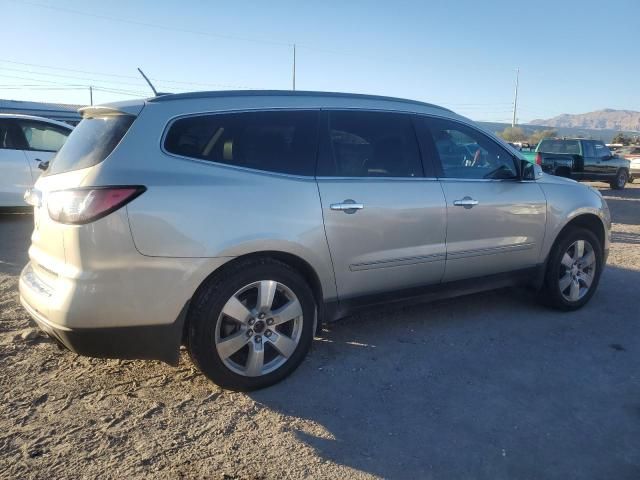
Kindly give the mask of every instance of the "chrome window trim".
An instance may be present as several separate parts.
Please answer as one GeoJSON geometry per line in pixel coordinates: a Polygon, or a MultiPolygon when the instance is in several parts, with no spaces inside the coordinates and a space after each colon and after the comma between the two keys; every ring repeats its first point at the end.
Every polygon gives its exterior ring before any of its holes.
{"type": "Polygon", "coordinates": [[[516,177],[517,178],[499,179],[471,179],[465,178],[447,177],[437,178],[442,182],[448,182],[446,183],[453,182],[515,182],[520,183],[520,180],[516,177]]]}
{"type": "Polygon", "coordinates": [[[368,176],[364,177],[360,176],[356,177],[348,177],[340,176],[342,177],[324,176],[316,176],[316,181],[352,181],[354,180],[362,182],[366,181],[370,182],[378,180],[383,181],[408,181],[412,182],[419,181],[438,181],[439,179],[435,177],[395,177],[373,176],[368,176]]]}

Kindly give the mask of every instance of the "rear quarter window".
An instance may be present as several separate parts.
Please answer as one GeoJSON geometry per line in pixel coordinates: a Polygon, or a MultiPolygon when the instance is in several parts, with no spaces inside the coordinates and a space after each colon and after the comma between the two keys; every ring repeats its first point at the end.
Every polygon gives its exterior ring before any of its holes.
{"type": "Polygon", "coordinates": [[[119,114],[84,118],[72,132],[54,158],[46,174],[57,174],[93,166],[103,161],[114,149],[121,140],[136,118],[130,115],[119,114]]]}
{"type": "Polygon", "coordinates": [[[181,118],[171,123],[164,142],[164,148],[168,153],[234,166],[287,174],[313,176],[315,171],[318,118],[318,111],[263,111],[258,112],[200,115],[181,118]]]}
{"type": "Polygon", "coordinates": [[[560,140],[550,139],[548,140],[543,140],[540,144],[537,149],[538,152],[546,153],[561,154],[580,154],[580,146],[578,140],[560,140]]]}

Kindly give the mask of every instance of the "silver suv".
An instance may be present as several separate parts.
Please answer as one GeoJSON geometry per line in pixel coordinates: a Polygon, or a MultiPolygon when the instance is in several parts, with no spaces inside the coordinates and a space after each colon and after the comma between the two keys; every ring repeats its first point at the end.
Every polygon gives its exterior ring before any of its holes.
{"type": "Polygon", "coordinates": [[[269,386],[290,374],[302,362],[320,325],[368,305],[457,295],[501,286],[527,284],[540,291],[541,298],[554,307],[569,311],[585,305],[595,292],[609,249],[610,217],[606,203],[597,191],[571,180],[545,175],[502,141],[445,108],[403,99],[347,94],[308,92],[247,91],[178,94],[82,109],[83,119],[25,199],[35,207],[30,261],[20,276],[21,303],[45,332],[76,353],[102,357],[154,359],[177,365],[180,345],[185,344],[198,367],[213,381],[226,388],[248,390],[269,386]]]}

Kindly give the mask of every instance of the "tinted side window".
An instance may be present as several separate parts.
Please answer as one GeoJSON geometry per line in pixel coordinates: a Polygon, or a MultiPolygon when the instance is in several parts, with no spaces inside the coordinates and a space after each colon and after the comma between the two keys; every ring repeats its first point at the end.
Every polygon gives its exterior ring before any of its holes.
{"type": "Polygon", "coordinates": [[[583,147],[584,149],[583,156],[588,158],[596,156],[593,142],[589,141],[583,141],[583,147]]]}
{"type": "Polygon", "coordinates": [[[417,142],[411,115],[381,112],[349,111],[337,111],[329,113],[328,137],[325,142],[329,145],[320,163],[318,175],[323,176],[352,177],[422,177],[423,173],[417,142]]]}
{"type": "Polygon", "coordinates": [[[439,157],[443,178],[482,179],[508,179],[517,177],[517,172],[513,155],[489,137],[476,130],[459,123],[443,119],[424,117],[424,121],[431,135],[436,152],[439,157]]]}
{"type": "Polygon", "coordinates": [[[58,151],[66,141],[70,131],[61,128],[57,128],[40,122],[26,121],[20,120],[19,124],[27,144],[26,149],[40,151],[58,151]]]}
{"type": "Polygon", "coordinates": [[[600,158],[611,157],[611,153],[608,147],[602,142],[594,142],[595,154],[596,157],[600,158]]]}
{"type": "Polygon", "coordinates": [[[13,121],[8,121],[0,121],[0,149],[27,149],[24,137],[17,123],[13,121]]]}
{"type": "Polygon", "coordinates": [[[176,120],[170,128],[165,141],[165,149],[171,153],[236,166],[282,173],[313,176],[315,169],[318,111],[265,111],[227,114],[216,114],[188,117],[176,120]]]}
{"type": "Polygon", "coordinates": [[[537,149],[538,152],[546,153],[567,154],[571,154],[573,155],[580,154],[580,144],[578,140],[547,139],[541,141],[537,149]]]}

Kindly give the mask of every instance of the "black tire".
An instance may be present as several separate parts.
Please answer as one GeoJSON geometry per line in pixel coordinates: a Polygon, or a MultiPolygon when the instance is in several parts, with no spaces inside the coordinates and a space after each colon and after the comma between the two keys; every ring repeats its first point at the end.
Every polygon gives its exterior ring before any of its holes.
{"type": "Polygon", "coordinates": [[[573,227],[562,233],[554,245],[549,256],[546,269],[544,286],[540,294],[540,298],[546,305],[559,310],[570,311],[578,309],[585,305],[591,298],[597,289],[600,277],[603,267],[603,247],[595,234],[591,231],[584,228],[577,227],[573,227]],[[559,283],[560,278],[563,272],[562,259],[567,251],[573,244],[580,240],[587,241],[592,246],[595,257],[595,270],[591,284],[586,294],[576,301],[570,301],[564,296],[559,283]]]}
{"type": "Polygon", "coordinates": [[[625,169],[620,169],[617,173],[615,179],[610,182],[610,188],[616,190],[620,190],[624,189],[626,184],[628,180],[628,175],[625,169]]]}
{"type": "MultiPolygon", "coordinates": [[[[302,275],[286,264],[273,259],[249,259],[236,265],[232,269],[210,279],[196,294],[192,300],[188,316],[188,349],[193,362],[209,379],[223,388],[240,391],[249,391],[264,388],[281,381],[296,369],[309,351],[314,335],[314,320],[316,309],[314,296],[302,275]],[[283,284],[293,292],[301,304],[302,316],[301,334],[295,349],[282,365],[273,371],[259,376],[246,376],[235,372],[228,367],[218,353],[216,346],[216,332],[222,319],[221,312],[227,302],[243,287],[263,280],[271,280],[283,284]]],[[[268,341],[263,334],[265,349],[268,341]]]]}

